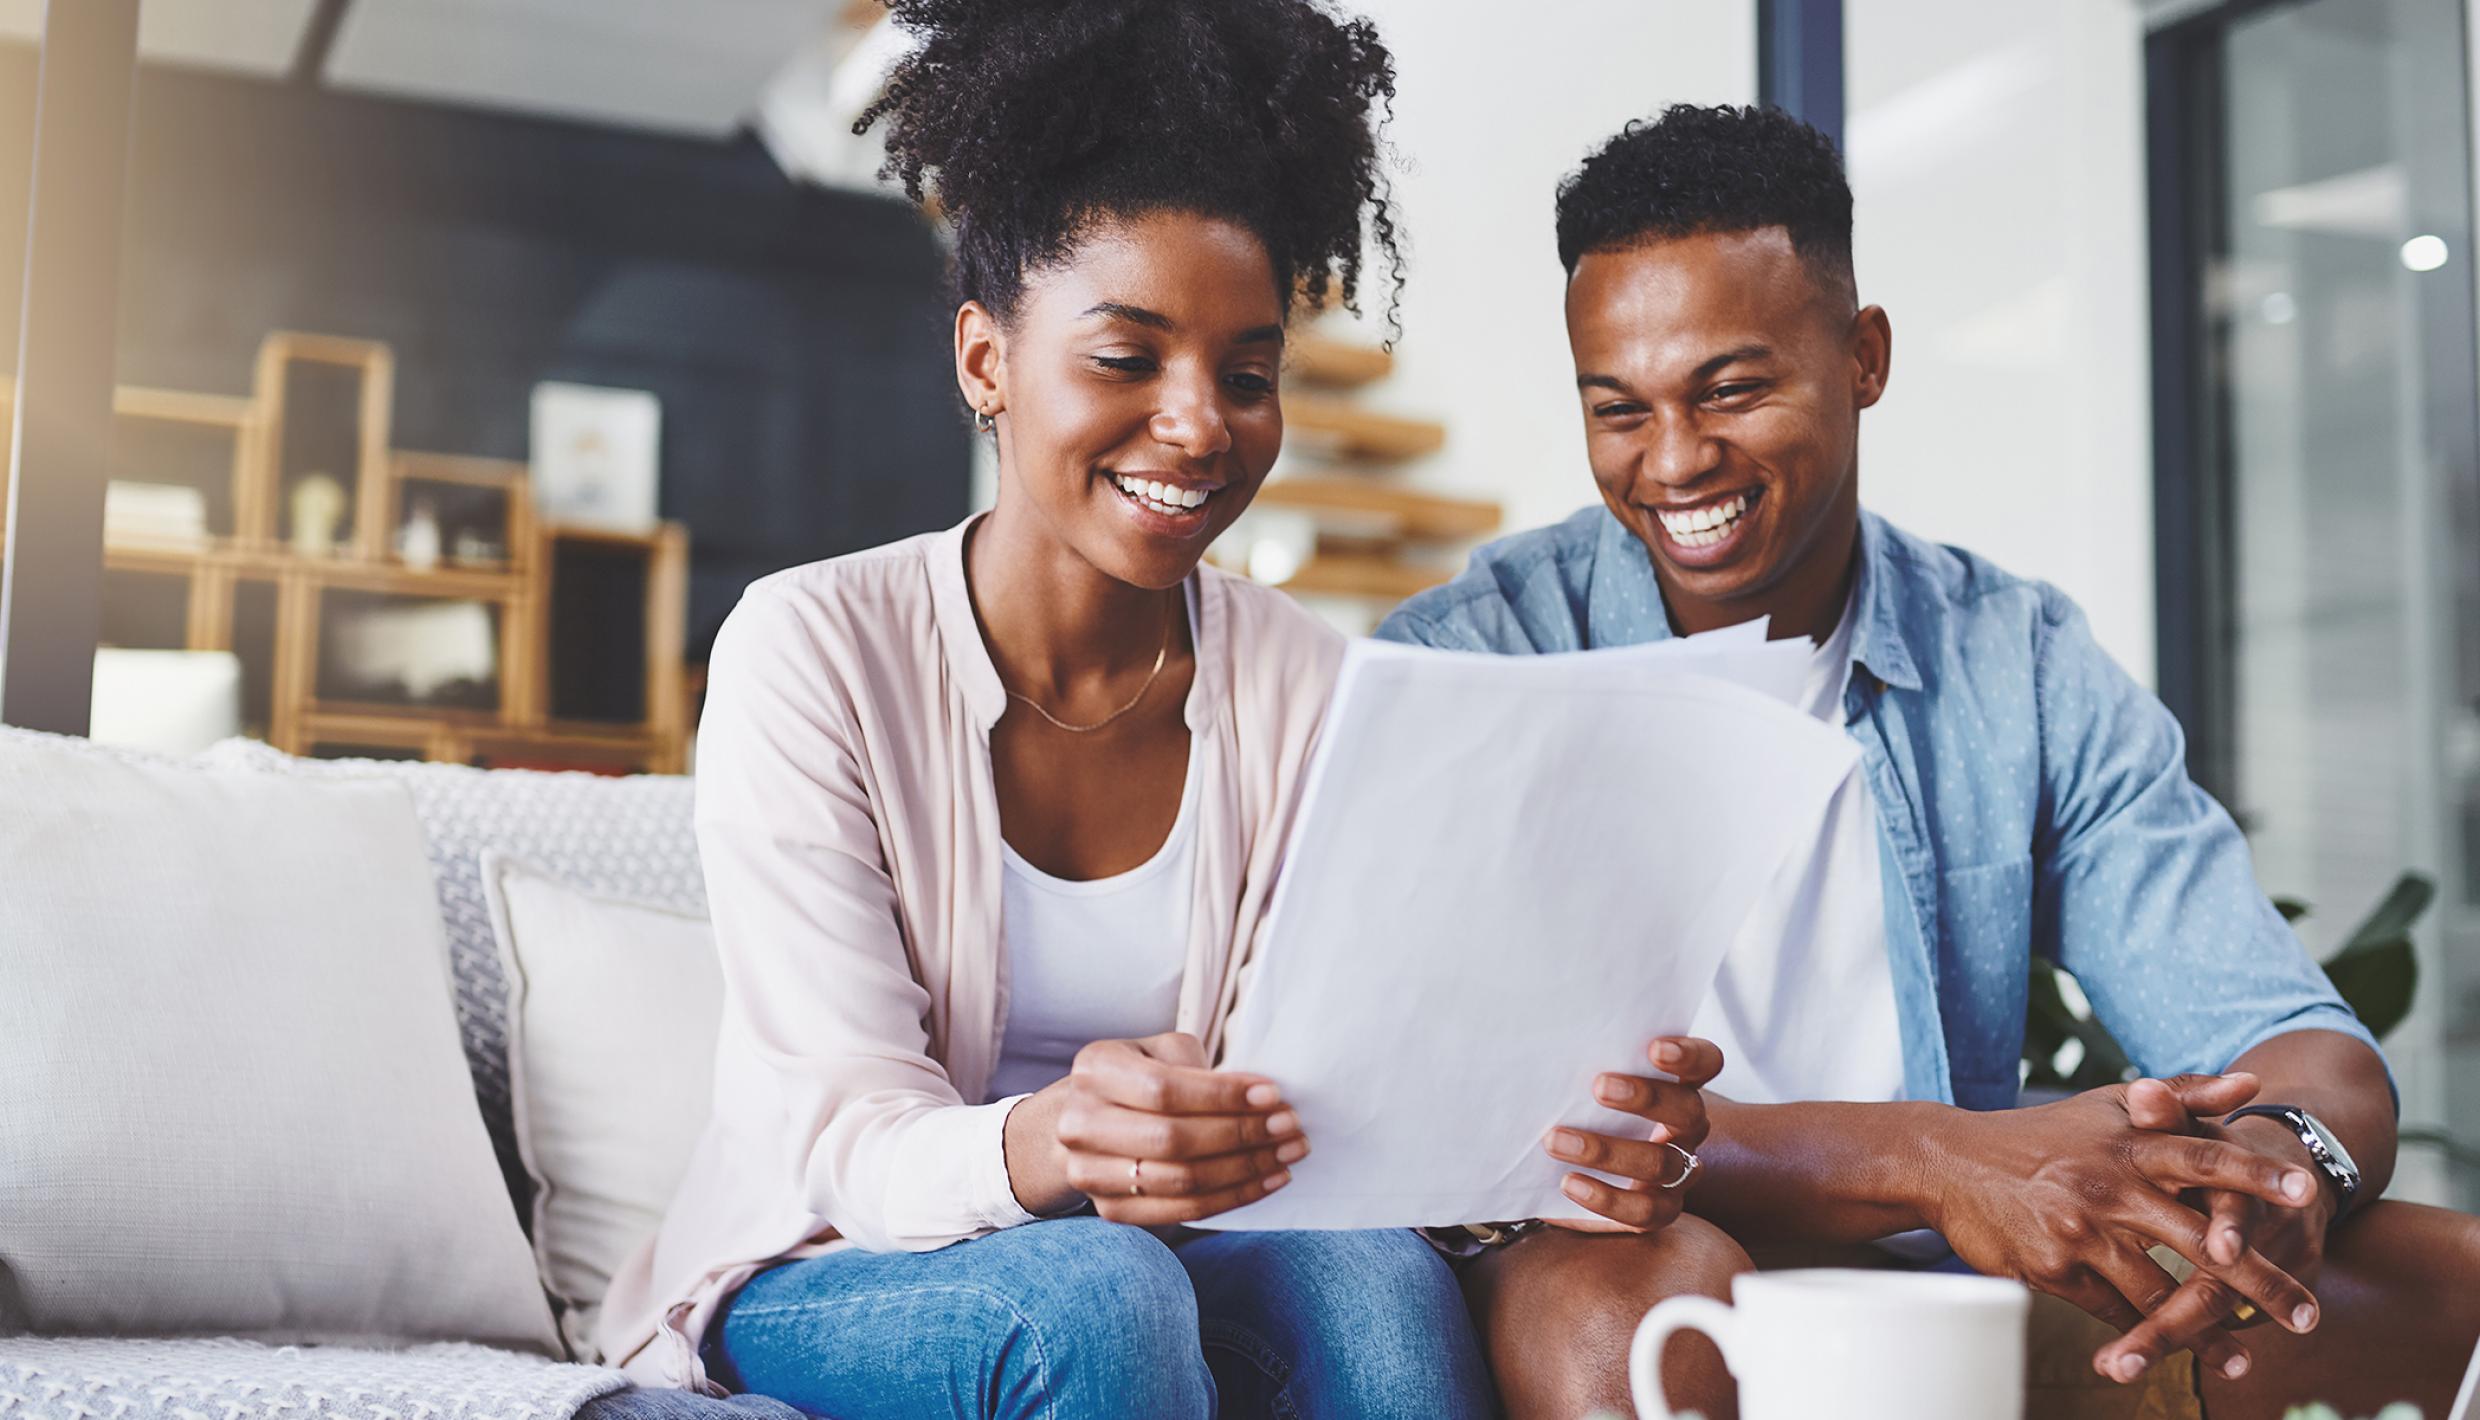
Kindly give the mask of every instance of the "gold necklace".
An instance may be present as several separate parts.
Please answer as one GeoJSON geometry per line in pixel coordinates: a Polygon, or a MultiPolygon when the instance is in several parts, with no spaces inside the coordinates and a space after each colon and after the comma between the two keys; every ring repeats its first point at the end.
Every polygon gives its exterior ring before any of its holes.
{"type": "Polygon", "coordinates": [[[1051,725],[1062,731],[1081,734],[1099,730],[1113,723],[1134,709],[1145,697],[1165,666],[1174,619],[1166,614],[1163,636],[1157,657],[1143,684],[1129,701],[1100,720],[1084,725],[1071,724],[1058,718],[1030,697],[1008,688],[1007,696],[1027,705],[1051,725]]]}

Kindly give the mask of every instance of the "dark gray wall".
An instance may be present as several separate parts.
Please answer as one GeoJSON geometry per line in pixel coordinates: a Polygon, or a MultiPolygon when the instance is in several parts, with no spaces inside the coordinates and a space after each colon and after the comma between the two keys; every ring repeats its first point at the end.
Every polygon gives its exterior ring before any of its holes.
{"type": "MultiPolygon", "coordinates": [[[[970,451],[950,372],[942,258],[925,221],[901,202],[791,185],[752,139],[718,144],[339,94],[148,66],[139,77],[120,335],[120,377],[128,383],[246,393],[258,342],[270,328],[293,328],[389,341],[399,355],[393,441],[400,447],[517,459],[526,457],[530,387],[545,378],[650,389],[664,400],[662,510],[692,529],[691,650],[699,657],[744,584],[767,571],[949,524],[966,511],[970,451]]],[[[34,66],[31,49],[0,45],[0,326],[17,328],[34,66]]]]}

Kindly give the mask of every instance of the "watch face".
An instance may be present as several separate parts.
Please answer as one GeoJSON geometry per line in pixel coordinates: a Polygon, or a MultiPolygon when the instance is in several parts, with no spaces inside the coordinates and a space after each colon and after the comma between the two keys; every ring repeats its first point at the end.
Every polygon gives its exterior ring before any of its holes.
{"type": "Polygon", "coordinates": [[[2334,1161],[2355,1179],[2359,1176],[2359,1170],[2345,1147],[2320,1121],[2303,1111],[2298,1115],[2334,1161]]]}

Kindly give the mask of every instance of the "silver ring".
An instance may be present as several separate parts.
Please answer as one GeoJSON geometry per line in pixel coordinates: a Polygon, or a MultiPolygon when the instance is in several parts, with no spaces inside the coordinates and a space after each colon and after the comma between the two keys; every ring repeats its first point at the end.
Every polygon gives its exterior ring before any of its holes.
{"type": "Polygon", "coordinates": [[[1656,1185],[1661,1191],[1673,1191],[1686,1187],[1701,1169],[1701,1161],[1696,1154],[1670,1141],[1663,1141],[1663,1146],[1679,1156],[1682,1163],[1682,1170],[1675,1179],[1656,1185]]]}
{"type": "Polygon", "coordinates": [[[1141,1197],[1145,1195],[1141,1179],[1142,1160],[1132,1160],[1130,1178],[1130,1197],[1141,1197]]]}

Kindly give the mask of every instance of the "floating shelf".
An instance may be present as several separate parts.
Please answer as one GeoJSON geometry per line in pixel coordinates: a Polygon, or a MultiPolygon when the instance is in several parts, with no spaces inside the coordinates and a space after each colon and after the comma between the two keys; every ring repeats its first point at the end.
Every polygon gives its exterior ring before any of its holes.
{"type": "Polygon", "coordinates": [[[1297,596],[1323,596],[1400,601],[1450,580],[1452,574],[1378,555],[1320,551],[1280,585],[1283,590],[1297,596]]]}
{"type": "Polygon", "coordinates": [[[1376,413],[1331,395],[1291,391],[1282,397],[1287,430],[1293,438],[1351,457],[1382,461],[1409,459],[1436,452],[1446,444],[1446,428],[1437,422],[1376,413]]]}
{"type": "Polygon", "coordinates": [[[1419,541],[1458,540],[1483,536],[1499,529],[1503,511],[1498,503],[1425,493],[1388,484],[1352,479],[1293,477],[1270,481],[1262,487],[1251,505],[1346,515],[1365,534],[1419,541]]]}
{"type": "Polygon", "coordinates": [[[1287,341],[1287,375],[1295,381],[1324,388],[1356,388],[1381,380],[1393,372],[1394,360],[1392,353],[1382,348],[1346,342],[1313,332],[1299,332],[1287,341]]]}

